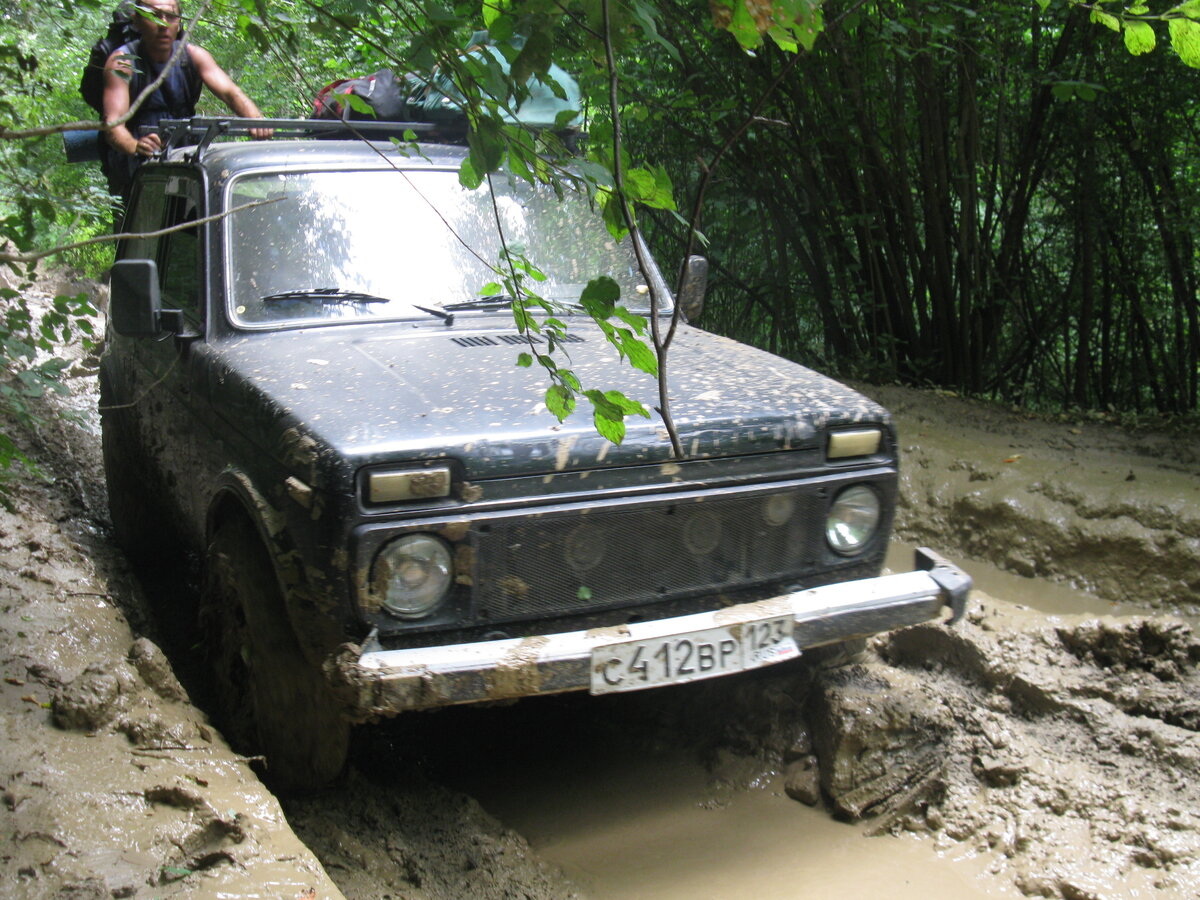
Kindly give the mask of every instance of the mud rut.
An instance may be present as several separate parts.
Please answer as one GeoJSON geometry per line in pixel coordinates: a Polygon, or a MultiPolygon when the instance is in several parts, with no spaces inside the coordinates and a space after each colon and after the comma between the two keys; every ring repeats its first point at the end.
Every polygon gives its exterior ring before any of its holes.
{"type": "MultiPolygon", "coordinates": [[[[78,427],[53,414],[29,445],[56,481],[23,491],[17,516],[0,519],[5,692],[10,741],[0,749],[6,816],[0,886],[10,896],[267,896],[376,898],[753,897],[1030,895],[1068,898],[1200,896],[1200,643],[1191,628],[1200,595],[1200,445],[1195,432],[1123,430],[1104,422],[1045,422],[945,395],[864,387],[897,413],[905,456],[900,538],[931,544],[962,561],[989,560],[1024,579],[979,564],[985,582],[958,628],[923,626],[874,640],[860,663],[823,673],[795,663],[735,679],[618,697],[568,697],[409,716],[359,730],[344,781],[318,796],[281,799],[287,822],[324,868],[294,844],[274,802],[187,701],[204,698],[204,679],[188,634],[189,587],[180,579],[135,581],[108,542],[94,418],[78,427]],[[34,655],[22,643],[44,615],[37,594],[78,616],[76,595],[99,579],[82,624],[97,636],[34,655]],[[137,777],[82,772],[57,787],[46,759],[71,756],[81,735],[96,764],[137,769],[137,777]],[[18,724],[54,751],[40,756],[15,748],[18,724]],[[101,821],[89,831],[70,821],[73,803],[101,821]],[[117,864],[97,854],[104,844],[135,846],[117,864]],[[123,824],[131,814],[155,821],[145,835],[123,824]],[[185,757],[201,748],[207,756],[199,772],[185,757]],[[223,814],[223,801],[251,811],[223,814]]],[[[69,404],[86,413],[95,404],[94,371],[82,360],[69,404]]]]}

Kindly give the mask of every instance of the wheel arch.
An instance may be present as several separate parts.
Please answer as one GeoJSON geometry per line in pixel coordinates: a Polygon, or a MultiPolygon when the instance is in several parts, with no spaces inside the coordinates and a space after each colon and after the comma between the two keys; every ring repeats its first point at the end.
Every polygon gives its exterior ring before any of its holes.
{"type": "Polygon", "coordinates": [[[335,653],[344,639],[338,623],[330,615],[318,613],[327,606],[317,602],[317,591],[305,571],[301,554],[289,534],[285,514],[274,506],[246,472],[230,470],[222,475],[208,508],[205,526],[205,544],[210,545],[217,531],[230,520],[240,518],[248,522],[268,555],[291,630],[309,662],[321,670],[331,654],[335,653]]]}

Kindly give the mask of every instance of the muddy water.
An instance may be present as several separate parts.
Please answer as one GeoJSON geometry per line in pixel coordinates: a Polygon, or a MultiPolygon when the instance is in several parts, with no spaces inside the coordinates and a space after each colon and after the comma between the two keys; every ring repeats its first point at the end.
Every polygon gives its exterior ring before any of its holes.
{"type": "MultiPolygon", "coordinates": [[[[487,738],[481,749],[485,766],[453,763],[440,776],[475,797],[485,809],[525,837],[541,858],[559,867],[589,900],[675,900],[855,897],[928,898],[1020,896],[1010,877],[994,877],[1004,863],[994,851],[970,843],[938,842],[930,835],[868,836],[872,823],[847,824],[834,820],[827,809],[805,807],[785,795],[777,766],[719,750],[704,760],[686,736],[673,737],[669,723],[673,703],[668,690],[624,699],[641,707],[631,713],[611,704],[589,710],[587,698],[563,698],[556,709],[527,704],[467,726],[466,730],[487,738]]],[[[1024,611],[1021,616],[1050,623],[1087,616],[1136,615],[1141,609],[1035,579],[1016,576],[984,564],[969,564],[984,603],[993,604],[995,598],[1024,611]]],[[[897,545],[888,564],[896,570],[910,567],[912,547],[897,545]]],[[[730,730],[726,723],[713,726],[715,731],[730,730]]]]}
{"type": "Polygon", "coordinates": [[[520,832],[543,858],[561,867],[590,900],[628,900],[651,897],[661,900],[756,900],[885,896],[899,900],[936,897],[972,898],[994,896],[979,879],[987,857],[938,858],[926,841],[910,838],[865,838],[860,827],[836,822],[824,811],[807,808],[786,797],[776,778],[748,789],[715,793],[707,771],[681,753],[630,758],[596,749],[593,754],[566,761],[530,759],[530,769],[506,772],[509,780],[470,788],[486,809],[520,832]]]}
{"type": "MultiPolygon", "coordinates": [[[[610,705],[600,715],[619,717],[607,725],[583,724],[587,709],[568,710],[574,698],[542,717],[532,704],[525,706],[519,724],[498,718],[479,730],[491,734],[486,769],[460,768],[443,776],[479,800],[483,807],[526,838],[541,857],[560,868],[592,900],[629,900],[648,897],[670,900],[805,898],[884,896],[897,898],[1018,896],[1014,888],[986,875],[992,854],[963,848],[939,852],[927,837],[866,836],[864,825],[838,822],[825,809],[807,807],[785,796],[778,767],[720,752],[705,765],[687,739],[659,733],[647,744],[642,716],[654,718],[653,704],[672,705],[665,695],[657,702],[650,693],[636,699],[647,707],[626,720],[610,705]],[[529,731],[555,734],[543,742],[528,739],[529,731]],[[494,753],[504,743],[512,752],[494,753]]],[[[1114,604],[1066,588],[1017,577],[985,565],[975,565],[972,572],[995,593],[1053,614],[1063,612],[1118,613],[1114,604]]],[[[897,570],[911,567],[912,547],[900,544],[888,562],[897,570]]]]}
{"type": "MultiPolygon", "coordinates": [[[[989,564],[975,561],[965,562],[956,560],[972,577],[975,589],[1013,604],[1023,605],[1049,616],[1074,615],[1141,615],[1146,607],[1128,602],[1111,602],[1086,591],[1039,579],[1014,574],[989,564]]],[[[893,540],[885,562],[886,568],[893,572],[912,570],[915,545],[893,540]]]]}

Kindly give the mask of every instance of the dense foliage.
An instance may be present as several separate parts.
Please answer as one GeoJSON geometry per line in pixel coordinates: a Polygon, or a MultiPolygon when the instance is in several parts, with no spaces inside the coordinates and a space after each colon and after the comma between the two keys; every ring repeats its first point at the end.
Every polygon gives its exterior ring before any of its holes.
{"type": "Polygon", "coordinates": [[[782,54],[766,52],[747,62],[730,45],[698,39],[689,4],[663,6],[663,34],[685,49],[678,63],[665,55],[642,61],[632,78],[645,115],[632,120],[630,137],[673,172],[684,171],[744,119],[757,97],[772,92],[753,128],[735,145],[710,194],[703,225],[719,275],[711,299],[708,326],[848,375],[939,385],[1030,404],[1181,412],[1197,409],[1200,342],[1196,247],[1198,198],[1195,75],[1172,52],[1133,58],[1079,7],[913,2],[862,4],[840,19],[827,3],[828,25],[816,47],[793,66],[782,54]]]}
{"type": "MultiPolygon", "coordinates": [[[[410,0],[188,0],[183,15],[200,14],[191,35],[215,54],[269,115],[305,115],[318,88],[334,78],[389,68],[454,81],[470,107],[472,157],[463,178],[473,182],[500,165],[552,179],[558,145],[535,142],[495,118],[520,95],[522,78],[544,72],[551,59],[578,75],[585,100],[585,169],[614,229],[645,226],[661,260],[672,266],[701,241],[715,273],[703,325],[842,375],[936,385],[1036,406],[1187,413],[1200,407],[1200,312],[1197,263],[1198,191],[1195,71],[1200,59],[1200,3],[1144,5],[1042,0],[991,3],[918,0],[716,0],[707,4],[674,0],[509,0],[453,6],[410,0]],[[503,46],[513,77],[462,53],[484,27],[503,46]]],[[[55,5],[4,4],[0,27],[0,228],[9,252],[41,249],[108,231],[112,212],[95,165],[67,166],[53,126],[92,117],[74,89],[90,43],[102,32],[114,0],[71,0],[55,5]],[[39,127],[52,133],[15,139],[13,134],[39,127]]],[[[111,251],[92,245],[56,260],[98,273],[111,251]]],[[[29,360],[0,346],[9,374],[28,370],[29,360]]],[[[24,310],[19,292],[5,301],[24,310]]]]}

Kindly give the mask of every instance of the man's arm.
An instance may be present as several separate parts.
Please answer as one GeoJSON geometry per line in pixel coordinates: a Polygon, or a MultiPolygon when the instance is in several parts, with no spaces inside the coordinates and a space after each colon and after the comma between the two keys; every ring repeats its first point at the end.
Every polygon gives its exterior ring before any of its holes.
{"type": "MultiPolygon", "coordinates": [[[[131,103],[129,78],[131,74],[131,67],[128,58],[115,51],[106,62],[104,72],[103,113],[106,123],[122,118],[129,110],[131,103]]],[[[157,135],[146,135],[138,138],[123,124],[112,127],[107,134],[107,140],[115,149],[130,155],[150,156],[162,145],[157,135]]]]}
{"type": "MultiPolygon", "coordinates": [[[[247,118],[263,118],[262,113],[252,101],[220,66],[209,52],[195,45],[189,45],[187,49],[191,56],[192,62],[205,85],[236,115],[247,118]]],[[[251,129],[251,136],[257,139],[266,139],[272,136],[271,129],[251,129]]]]}

